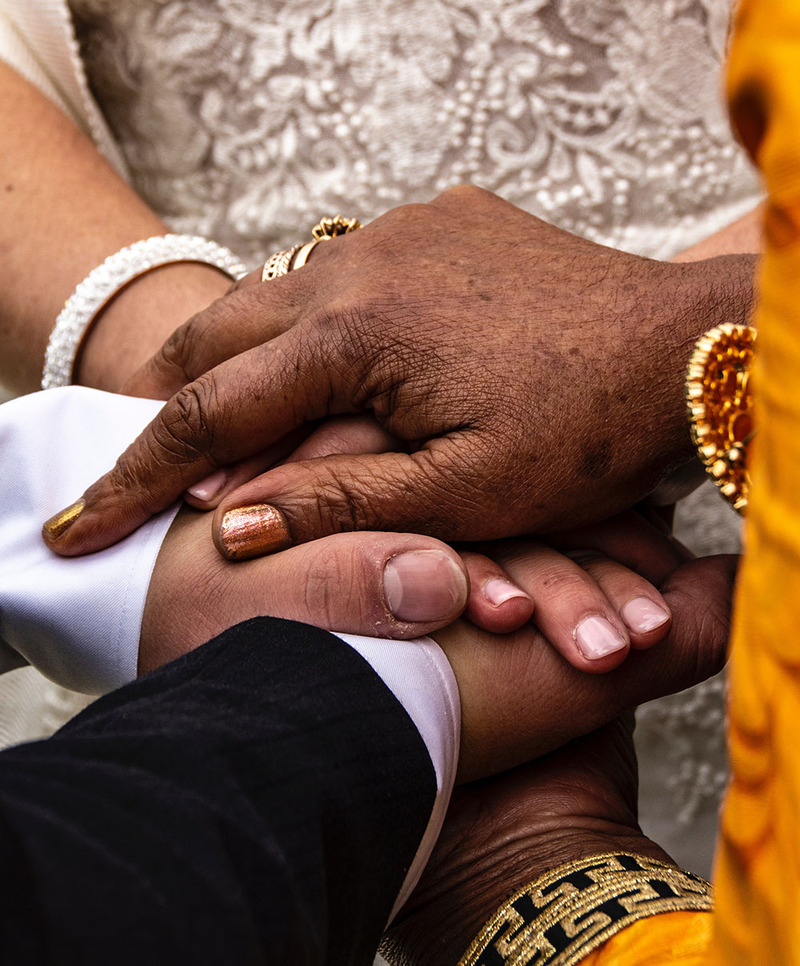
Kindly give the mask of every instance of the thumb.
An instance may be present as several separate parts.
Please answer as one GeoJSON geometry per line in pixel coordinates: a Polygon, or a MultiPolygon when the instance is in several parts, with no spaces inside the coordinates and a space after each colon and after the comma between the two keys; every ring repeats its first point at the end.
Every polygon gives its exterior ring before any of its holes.
{"type": "Polygon", "coordinates": [[[336,631],[392,638],[419,637],[454,620],[464,608],[468,592],[468,577],[456,551],[433,539],[411,534],[371,533],[337,534],[235,568],[221,559],[208,539],[206,515],[184,510],[173,524],[159,554],[150,583],[141,632],[139,672],[144,673],[187,652],[232,625],[256,616],[268,615],[305,622],[336,631]]]}
{"type": "Polygon", "coordinates": [[[502,518],[492,505],[497,496],[485,492],[480,514],[475,513],[477,487],[472,485],[460,462],[456,467],[452,442],[445,437],[414,453],[385,453],[356,456],[337,455],[282,465],[228,494],[216,510],[212,530],[217,548],[228,560],[248,559],[337,532],[360,530],[423,533],[446,541],[489,539],[507,535],[501,530],[502,518]]]}

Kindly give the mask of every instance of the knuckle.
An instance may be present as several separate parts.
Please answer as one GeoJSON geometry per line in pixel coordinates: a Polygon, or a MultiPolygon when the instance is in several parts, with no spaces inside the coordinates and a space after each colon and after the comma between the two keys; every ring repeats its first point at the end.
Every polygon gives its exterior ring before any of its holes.
{"type": "Polygon", "coordinates": [[[476,203],[492,197],[492,194],[485,189],[469,184],[462,184],[447,188],[436,197],[435,201],[456,207],[464,205],[472,206],[476,203]]]}
{"type": "Polygon", "coordinates": [[[343,554],[341,545],[320,547],[314,554],[305,571],[303,591],[303,607],[306,619],[329,629],[342,629],[348,621],[361,620],[358,606],[365,589],[359,579],[352,553],[343,554]]]}
{"type": "Polygon", "coordinates": [[[213,376],[205,374],[182,388],[167,404],[153,426],[154,458],[158,452],[163,463],[183,463],[210,454],[214,446],[214,415],[216,399],[216,385],[213,376]]]}
{"type": "Polygon", "coordinates": [[[322,458],[321,464],[329,460],[329,464],[315,482],[316,504],[319,532],[334,533],[361,531],[377,531],[386,529],[388,523],[393,530],[396,524],[403,521],[409,509],[402,484],[391,475],[388,469],[365,461],[360,462],[355,475],[347,463],[341,464],[337,457],[322,458]]]}
{"type": "Polygon", "coordinates": [[[392,209],[384,214],[372,224],[386,230],[397,231],[404,231],[409,227],[429,218],[431,211],[431,205],[424,203],[409,203],[392,209]]]}
{"type": "Polygon", "coordinates": [[[207,308],[193,316],[175,330],[162,346],[159,354],[162,364],[182,375],[184,384],[189,383],[203,373],[209,366],[208,347],[216,344],[215,332],[228,332],[233,330],[241,316],[238,310],[244,292],[233,292],[211,303],[207,308]]]}
{"type": "Polygon", "coordinates": [[[197,347],[201,342],[198,331],[199,323],[197,317],[193,317],[173,332],[160,349],[158,356],[161,365],[172,371],[177,371],[181,376],[184,383],[191,382],[196,365],[194,361],[197,347]]]}
{"type": "Polygon", "coordinates": [[[119,457],[113,468],[106,478],[106,485],[112,501],[117,506],[130,513],[132,518],[158,510],[167,505],[175,497],[171,492],[163,500],[156,495],[165,479],[168,466],[159,447],[155,443],[151,434],[146,434],[119,457]]]}
{"type": "Polygon", "coordinates": [[[143,469],[147,462],[147,458],[142,459],[138,450],[128,449],[117,460],[113,468],[106,478],[110,490],[115,497],[130,497],[142,505],[145,500],[142,487],[143,477],[143,469]]]}
{"type": "Polygon", "coordinates": [[[573,550],[564,551],[564,555],[582,568],[587,571],[596,571],[611,563],[605,555],[597,551],[590,549],[577,549],[573,550]]]}
{"type": "Polygon", "coordinates": [[[352,481],[344,482],[334,472],[323,485],[320,497],[320,512],[325,517],[326,531],[341,532],[373,529],[375,522],[374,515],[369,511],[368,488],[366,481],[360,481],[357,486],[352,481]]]}
{"type": "Polygon", "coordinates": [[[540,589],[542,593],[562,601],[574,600],[587,594],[590,586],[584,574],[571,568],[566,568],[558,564],[546,565],[539,578],[540,589]]]}

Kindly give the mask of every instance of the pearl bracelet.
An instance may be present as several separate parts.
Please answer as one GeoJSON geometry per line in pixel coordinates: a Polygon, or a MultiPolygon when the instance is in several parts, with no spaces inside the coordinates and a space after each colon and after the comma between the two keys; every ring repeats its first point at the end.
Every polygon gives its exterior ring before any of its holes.
{"type": "Polygon", "coordinates": [[[124,287],[143,274],[167,264],[182,262],[199,262],[215,267],[233,279],[239,278],[246,273],[246,268],[230,249],[199,236],[168,234],[163,236],[155,236],[123,248],[109,257],[80,283],[65,304],[58,316],[47,346],[42,381],[43,389],[70,385],[75,362],[80,345],[100,310],[124,287]]]}

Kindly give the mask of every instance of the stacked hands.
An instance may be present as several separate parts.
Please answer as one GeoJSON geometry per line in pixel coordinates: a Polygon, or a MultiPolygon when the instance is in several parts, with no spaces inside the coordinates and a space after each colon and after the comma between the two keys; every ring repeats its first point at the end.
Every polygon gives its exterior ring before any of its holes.
{"type": "Polygon", "coordinates": [[[615,847],[664,857],[637,829],[630,719],[617,717],[639,702],[692,685],[718,670],[724,659],[735,558],[692,559],[656,512],[634,507],[665,475],[692,455],[680,391],[689,344],[717,313],[746,319],[752,296],[752,258],[732,256],[681,265],[644,260],[573,237],[476,188],[451,189],[428,205],[398,208],[359,231],[317,246],[304,268],[263,284],[256,272],[176,331],[141,370],[116,385],[127,393],[168,400],[156,419],[79,502],[44,526],[44,539],[56,553],[72,556],[108,547],[184,494],[187,504],[174,522],[154,570],[142,628],[139,671],[149,671],[249,616],[271,614],[350,632],[400,638],[431,634],[453,665],[462,703],[461,782],[539,761],[457,793],[437,853],[395,933],[413,954],[430,956],[430,934],[441,931],[441,962],[455,961],[486,916],[515,887],[562,860],[615,847]],[[722,271],[731,281],[730,296],[721,299],[713,281],[722,271]]]}

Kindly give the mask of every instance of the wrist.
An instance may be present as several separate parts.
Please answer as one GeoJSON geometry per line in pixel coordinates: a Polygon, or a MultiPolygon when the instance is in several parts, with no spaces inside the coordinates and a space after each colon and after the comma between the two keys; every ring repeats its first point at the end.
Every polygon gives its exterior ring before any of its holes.
{"type": "Polygon", "coordinates": [[[121,290],[98,314],[82,342],[76,361],[73,382],[117,393],[148,358],[156,352],[172,332],[189,318],[226,293],[230,286],[230,280],[225,274],[210,266],[193,262],[179,262],[161,266],[135,279],[121,290]]]}
{"type": "Polygon", "coordinates": [[[661,848],[637,829],[610,826],[605,829],[572,829],[510,840],[508,834],[502,837],[491,851],[491,861],[481,863],[480,870],[466,860],[460,875],[455,877],[450,870],[432,880],[427,874],[426,888],[414,894],[389,931],[385,941],[388,948],[402,949],[403,963],[415,966],[435,962],[444,966],[455,966],[488,920],[515,892],[559,866],[591,856],[616,852],[637,854],[677,867],[661,848]],[[437,891],[439,881],[443,887],[437,891]]]}
{"type": "MultiPolygon", "coordinates": [[[[690,460],[696,454],[690,434],[685,401],[685,376],[694,343],[706,331],[725,322],[747,324],[755,305],[755,285],[756,255],[738,254],[721,256],[684,263],[660,263],[660,270],[668,274],[668,279],[661,277],[653,293],[654,305],[649,326],[645,326],[642,358],[646,359],[649,351],[651,361],[649,371],[645,362],[645,379],[651,386],[650,400],[645,392],[645,407],[657,404],[663,417],[658,423],[661,450],[657,457],[662,469],[670,470],[690,460]],[[663,306],[664,291],[671,292],[671,312],[658,311],[659,300],[663,306]]],[[[656,413],[644,414],[645,426],[654,426],[656,413]]]]}

